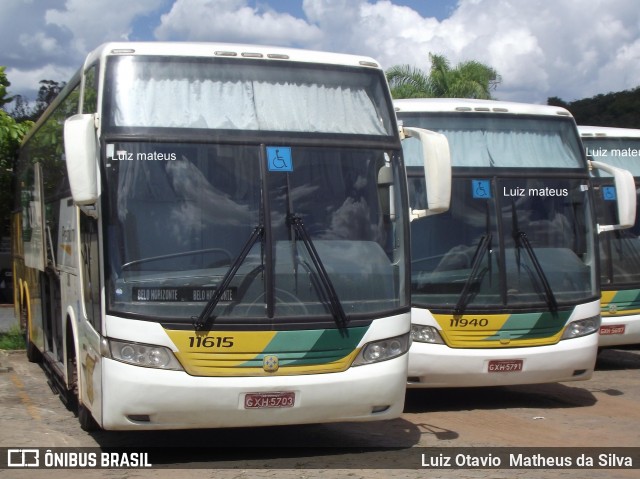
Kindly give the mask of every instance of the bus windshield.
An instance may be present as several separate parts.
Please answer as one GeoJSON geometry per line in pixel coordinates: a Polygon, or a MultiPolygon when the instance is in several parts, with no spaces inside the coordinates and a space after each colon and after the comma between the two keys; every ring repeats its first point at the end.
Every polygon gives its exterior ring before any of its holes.
{"type": "MultiPolygon", "coordinates": [[[[273,294],[274,316],[316,318],[332,315],[320,269],[325,268],[346,315],[387,311],[409,304],[400,292],[405,268],[401,261],[404,235],[401,214],[391,222],[384,196],[401,192],[400,183],[394,188],[378,188],[377,178],[382,168],[391,168],[396,182],[403,176],[399,163],[382,150],[307,147],[273,148],[254,145],[195,144],[121,141],[107,144],[106,166],[109,204],[108,227],[109,303],[112,311],[172,318],[190,318],[199,314],[256,229],[264,230],[241,261],[215,312],[218,317],[266,317],[269,296],[273,294]],[[261,160],[274,154],[289,164],[289,171],[262,171],[261,160]],[[319,269],[293,220],[301,223],[322,263],[319,269]],[[274,279],[271,286],[265,283],[270,275],[274,279]]],[[[391,197],[391,202],[400,206],[400,199],[391,197]]]]}
{"type": "MultiPolygon", "coordinates": [[[[445,310],[460,314],[474,310],[493,310],[503,308],[523,311],[542,307],[552,310],[597,297],[595,286],[594,251],[595,240],[588,195],[589,183],[586,167],[572,122],[567,119],[545,118],[528,119],[502,115],[498,118],[430,113],[428,117],[407,113],[398,117],[407,123],[443,133],[449,138],[453,166],[452,200],[449,212],[414,220],[411,224],[412,250],[412,300],[414,305],[425,307],[437,312],[445,310]]],[[[410,202],[413,209],[424,209],[419,199],[424,197],[425,183],[419,176],[420,168],[408,167],[410,202]]],[[[405,159],[408,165],[415,165],[410,142],[404,141],[405,159]]]]}

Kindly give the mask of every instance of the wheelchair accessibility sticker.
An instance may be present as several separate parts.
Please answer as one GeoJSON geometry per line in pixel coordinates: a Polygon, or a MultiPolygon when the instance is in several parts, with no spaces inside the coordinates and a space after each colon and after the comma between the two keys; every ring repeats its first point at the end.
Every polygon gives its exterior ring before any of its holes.
{"type": "Polygon", "coordinates": [[[603,199],[606,201],[615,201],[617,198],[616,191],[615,187],[611,186],[604,186],[603,188],[602,186],[602,191],[603,199]]]}
{"type": "Polygon", "coordinates": [[[289,172],[293,171],[292,157],[291,152],[291,147],[275,146],[267,146],[266,150],[268,166],[268,171],[282,171],[289,172]]]}
{"type": "Polygon", "coordinates": [[[473,198],[482,199],[486,199],[491,198],[491,191],[490,180],[479,179],[481,180],[472,180],[472,192],[473,198]]]}

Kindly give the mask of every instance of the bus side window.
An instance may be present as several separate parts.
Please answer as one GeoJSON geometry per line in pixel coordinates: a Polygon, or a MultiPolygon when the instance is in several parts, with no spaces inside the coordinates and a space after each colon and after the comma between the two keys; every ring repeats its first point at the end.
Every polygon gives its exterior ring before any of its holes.
{"type": "Polygon", "coordinates": [[[97,65],[94,65],[85,72],[84,87],[82,101],[82,113],[97,113],[97,102],[98,80],[97,65]]]}
{"type": "Polygon", "coordinates": [[[97,332],[101,334],[100,293],[100,278],[99,259],[98,236],[98,229],[97,220],[80,212],[81,256],[81,260],[83,295],[84,302],[87,319],[97,332]]]}

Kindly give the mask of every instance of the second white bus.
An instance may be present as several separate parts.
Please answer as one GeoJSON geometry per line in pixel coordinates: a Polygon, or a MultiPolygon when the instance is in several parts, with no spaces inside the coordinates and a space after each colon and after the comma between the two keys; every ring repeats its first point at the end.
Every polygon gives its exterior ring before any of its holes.
{"type": "MultiPolygon", "coordinates": [[[[594,214],[594,193],[587,163],[573,117],[563,108],[507,102],[454,99],[395,100],[398,118],[403,124],[438,131],[448,138],[451,151],[453,179],[450,210],[442,215],[414,214],[411,224],[412,268],[412,343],[409,362],[408,387],[490,386],[581,380],[591,378],[596,361],[600,320],[600,299],[597,248],[597,231],[609,228],[596,225],[594,214]]],[[[629,172],[612,168],[618,195],[621,225],[632,226],[635,196],[629,172]]],[[[412,142],[404,142],[412,209],[423,209],[424,181],[418,168],[418,156],[411,153],[412,142]]]]}

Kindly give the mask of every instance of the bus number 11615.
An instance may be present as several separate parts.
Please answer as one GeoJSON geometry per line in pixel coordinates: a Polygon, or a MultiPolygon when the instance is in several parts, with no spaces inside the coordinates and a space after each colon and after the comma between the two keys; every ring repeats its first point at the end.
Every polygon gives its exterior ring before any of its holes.
{"type": "Polygon", "coordinates": [[[228,348],[233,346],[234,342],[232,337],[223,337],[201,336],[189,336],[189,348],[228,348]]]}

